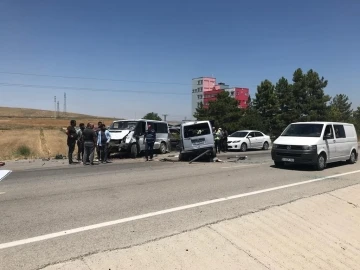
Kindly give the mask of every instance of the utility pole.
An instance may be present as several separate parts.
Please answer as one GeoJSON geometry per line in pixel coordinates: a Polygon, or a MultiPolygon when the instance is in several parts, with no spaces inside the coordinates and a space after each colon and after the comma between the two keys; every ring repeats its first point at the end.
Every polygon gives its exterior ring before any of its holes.
{"type": "Polygon", "coordinates": [[[58,118],[60,114],[59,101],[57,101],[57,116],[58,118]]]}
{"type": "Polygon", "coordinates": [[[166,117],[169,116],[167,114],[163,114],[163,120],[166,121],[166,117]]]}
{"type": "Polygon", "coordinates": [[[54,96],[54,118],[57,118],[57,109],[56,96],[54,96]]]}
{"type": "Polygon", "coordinates": [[[66,93],[65,91],[64,96],[64,109],[63,110],[64,116],[66,116],[67,110],[67,105],[66,98],[67,100],[66,93]]]}

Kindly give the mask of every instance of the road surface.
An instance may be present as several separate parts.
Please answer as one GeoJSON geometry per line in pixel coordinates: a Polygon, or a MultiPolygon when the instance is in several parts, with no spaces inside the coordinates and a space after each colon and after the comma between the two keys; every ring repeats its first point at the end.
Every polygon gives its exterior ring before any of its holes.
{"type": "MultiPolygon", "coordinates": [[[[0,183],[0,269],[39,269],[54,263],[81,257],[85,255],[137,245],[239,216],[313,195],[360,183],[360,165],[335,164],[322,172],[315,171],[307,167],[292,167],[285,169],[274,169],[269,153],[260,152],[248,153],[249,159],[236,163],[232,162],[220,163],[196,163],[192,164],[176,162],[145,162],[141,160],[131,163],[119,163],[94,166],[67,166],[15,171],[0,183]]],[[[223,160],[229,161],[226,156],[223,160]]]]}

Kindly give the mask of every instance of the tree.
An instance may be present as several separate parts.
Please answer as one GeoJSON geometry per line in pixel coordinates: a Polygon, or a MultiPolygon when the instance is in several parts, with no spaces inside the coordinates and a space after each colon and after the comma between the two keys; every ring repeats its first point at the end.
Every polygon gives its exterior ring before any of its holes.
{"type": "Polygon", "coordinates": [[[353,121],[356,127],[358,136],[360,136],[360,108],[359,106],[355,112],[354,110],[353,117],[353,121]]]}
{"type": "Polygon", "coordinates": [[[243,110],[239,109],[238,105],[238,101],[231,97],[228,92],[225,91],[218,93],[216,101],[210,101],[208,108],[204,108],[202,104],[196,109],[194,116],[197,120],[215,120],[215,126],[224,128],[231,132],[239,129],[240,125],[240,121],[243,114],[243,110]]]}
{"type": "Polygon", "coordinates": [[[279,109],[279,101],[275,91],[275,86],[268,80],[264,80],[257,88],[257,92],[253,101],[253,106],[254,108],[260,116],[263,121],[263,126],[262,130],[270,132],[270,134],[275,133],[279,133],[279,123],[278,119],[279,109]]]}
{"type": "Polygon", "coordinates": [[[352,117],[353,111],[351,108],[352,104],[349,100],[348,96],[343,94],[337,94],[332,100],[330,104],[330,119],[333,121],[350,122],[352,117]]]}
{"type": "Polygon", "coordinates": [[[147,114],[142,118],[144,119],[151,120],[162,121],[162,119],[157,113],[151,112],[147,114]]]}
{"type": "Polygon", "coordinates": [[[295,110],[295,114],[296,118],[300,121],[316,121],[326,120],[328,113],[328,103],[331,99],[329,95],[325,95],[324,89],[326,88],[328,82],[322,77],[320,78],[319,74],[311,69],[305,74],[303,73],[301,69],[297,69],[293,75],[293,85],[292,87],[294,96],[294,100],[296,100],[295,110]]]}
{"type": "Polygon", "coordinates": [[[297,120],[295,108],[296,108],[296,100],[295,100],[292,86],[288,81],[286,78],[283,77],[279,79],[280,80],[276,83],[275,90],[276,94],[278,98],[279,106],[279,125],[281,129],[283,129],[288,125],[293,122],[297,120]]]}

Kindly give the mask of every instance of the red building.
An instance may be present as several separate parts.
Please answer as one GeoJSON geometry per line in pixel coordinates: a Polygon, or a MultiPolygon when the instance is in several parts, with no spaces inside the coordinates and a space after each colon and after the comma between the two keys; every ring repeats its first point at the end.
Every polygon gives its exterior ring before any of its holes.
{"type": "Polygon", "coordinates": [[[203,97],[204,102],[203,104],[205,108],[208,108],[210,100],[211,101],[216,101],[217,97],[218,94],[223,91],[227,91],[229,93],[230,97],[232,97],[238,101],[239,103],[239,108],[247,108],[248,104],[249,94],[249,90],[248,88],[244,88],[234,87],[235,88],[217,89],[215,88],[212,90],[204,92],[204,99],[203,97]]]}

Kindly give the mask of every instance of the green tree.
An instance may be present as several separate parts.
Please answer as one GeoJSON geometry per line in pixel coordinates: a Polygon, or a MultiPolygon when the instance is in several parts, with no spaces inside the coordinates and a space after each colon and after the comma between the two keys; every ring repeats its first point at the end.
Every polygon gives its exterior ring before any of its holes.
{"type": "Polygon", "coordinates": [[[290,84],[286,78],[283,77],[279,79],[280,80],[276,83],[275,90],[276,94],[278,98],[279,106],[279,126],[282,130],[283,129],[288,125],[293,122],[297,120],[295,109],[296,109],[296,101],[294,97],[292,85],[290,84]]]}
{"type": "Polygon", "coordinates": [[[335,121],[350,122],[353,114],[353,110],[351,108],[352,104],[349,100],[348,96],[343,94],[337,94],[332,100],[330,104],[330,120],[335,121]]]}
{"type": "Polygon", "coordinates": [[[360,137],[360,107],[358,107],[357,110],[354,111],[353,116],[353,121],[356,127],[358,136],[360,137]]]}
{"type": "Polygon", "coordinates": [[[294,100],[296,100],[295,110],[294,110],[296,118],[300,121],[317,121],[326,120],[328,113],[328,103],[331,99],[330,96],[326,95],[324,91],[326,87],[328,82],[322,77],[320,78],[319,74],[311,69],[305,74],[303,73],[301,69],[297,69],[293,75],[293,85],[292,87],[294,96],[294,100]]]}
{"type": "Polygon", "coordinates": [[[215,120],[215,126],[224,128],[231,132],[236,131],[239,127],[241,118],[243,114],[243,110],[239,109],[238,101],[231,97],[228,92],[225,91],[218,93],[216,101],[210,101],[208,108],[204,108],[202,104],[196,109],[194,116],[197,120],[215,120]]]}
{"type": "Polygon", "coordinates": [[[151,112],[147,114],[142,118],[144,119],[151,120],[162,121],[162,119],[157,113],[151,112]]]}
{"type": "Polygon", "coordinates": [[[253,101],[253,106],[254,108],[260,116],[263,121],[263,126],[262,131],[270,132],[270,134],[275,134],[279,133],[279,121],[278,117],[279,113],[279,101],[275,91],[275,86],[268,80],[264,80],[257,88],[257,92],[253,101]]]}

